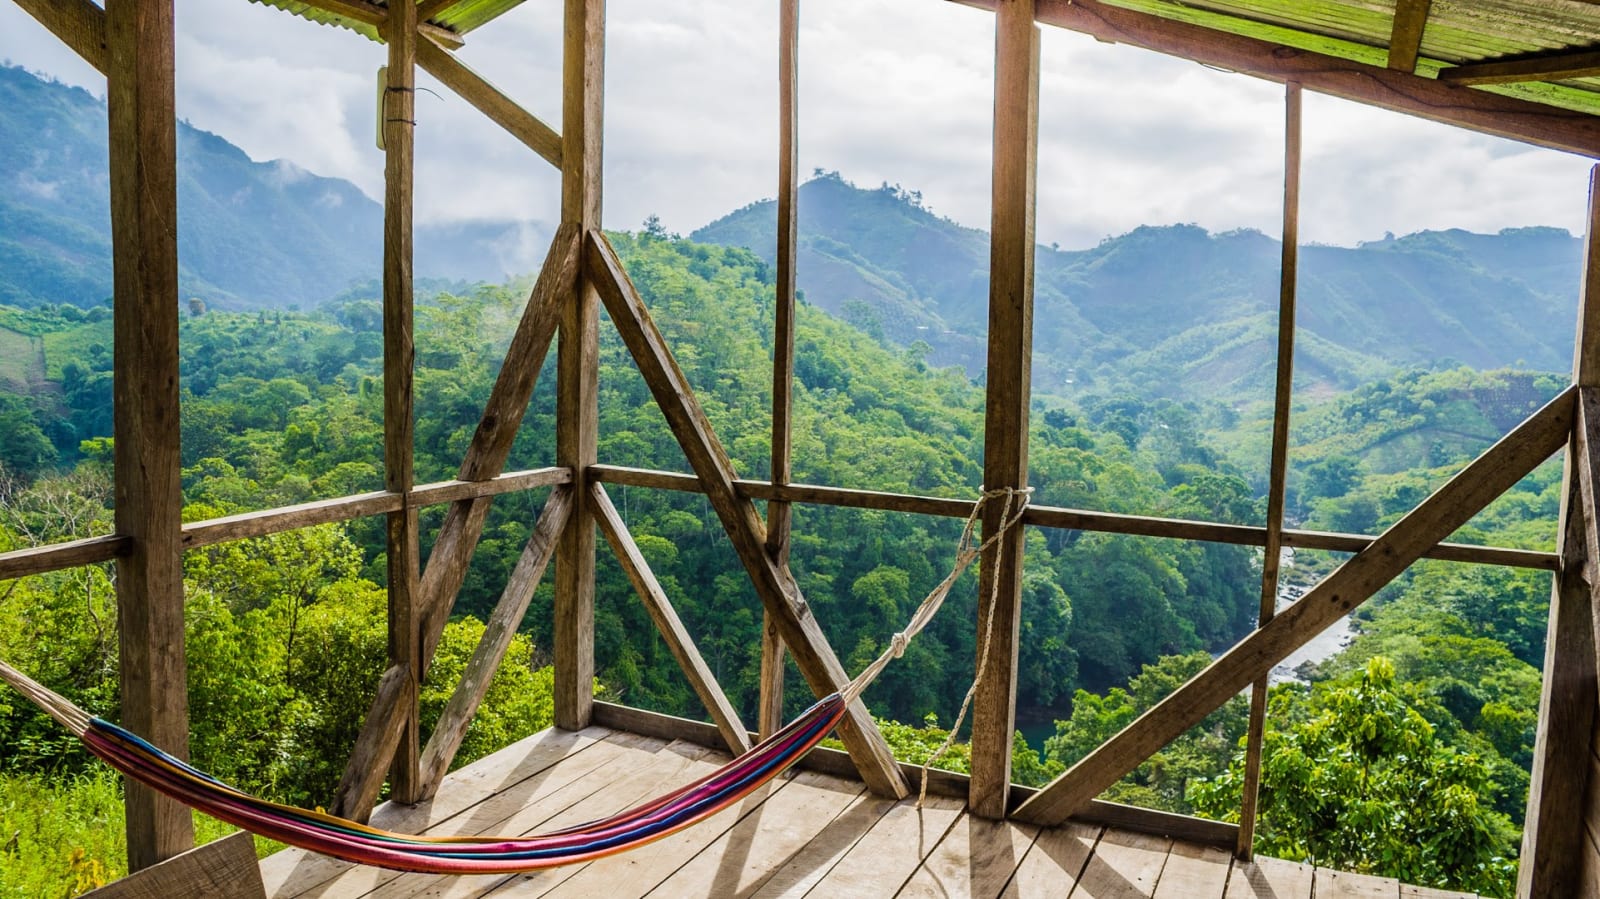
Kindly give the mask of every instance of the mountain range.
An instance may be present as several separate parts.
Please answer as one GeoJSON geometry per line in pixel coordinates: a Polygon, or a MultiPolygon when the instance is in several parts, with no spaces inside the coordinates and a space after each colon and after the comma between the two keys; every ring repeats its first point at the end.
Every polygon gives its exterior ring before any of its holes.
{"type": "MultiPolygon", "coordinates": [[[[1212,233],[1192,224],[1141,227],[1080,251],[1038,246],[1034,346],[1035,393],[1061,398],[1124,390],[1182,398],[1227,395],[1247,404],[1270,396],[1276,342],[1280,244],[1257,230],[1212,233]]],[[[1561,229],[1531,227],[1480,235],[1460,230],[1428,231],[1345,247],[1311,245],[1301,248],[1298,284],[1297,389],[1332,393],[1402,367],[1523,367],[1560,372],[1570,364],[1582,241],[1561,229]]],[[[317,176],[286,161],[256,162],[222,137],[179,124],[179,249],[182,293],[221,308],[315,306],[377,276],[381,259],[382,208],[348,181],[317,176]]],[[[888,345],[918,348],[934,366],[958,365],[980,378],[985,357],[988,235],[932,213],[915,192],[889,185],[863,190],[834,173],[821,172],[801,187],[798,281],[806,301],[853,323],[888,345]]],[[[83,90],[42,79],[18,68],[0,67],[0,305],[97,304],[111,293],[105,103],[83,90]]],[[[540,241],[547,229],[537,223],[485,222],[418,227],[416,269],[419,277],[499,281],[514,271],[517,248],[540,241]]],[[[776,203],[761,200],[692,232],[694,241],[745,247],[771,263],[775,246],[776,203]]]]}

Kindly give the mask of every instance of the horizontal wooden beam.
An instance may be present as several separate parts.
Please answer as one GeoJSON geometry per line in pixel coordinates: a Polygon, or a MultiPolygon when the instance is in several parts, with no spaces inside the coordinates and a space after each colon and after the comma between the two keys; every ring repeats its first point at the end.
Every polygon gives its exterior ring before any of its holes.
{"type": "MultiPolygon", "coordinates": [[[[379,30],[380,38],[388,18],[387,7],[363,0],[300,0],[307,6],[371,26],[379,30]]],[[[418,26],[418,33],[424,37],[450,49],[458,49],[464,45],[464,38],[456,32],[431,24],[423,23],[418,26]]]]}
{"type": "MultiPolygon", "coordinates": [[[[1600,156],[1600,117],[1464,87],[1408,73],[1116,7],[1094,0],[1037,0],[1037,21],[1089,35],[1103,42],[1122,43],[1277,82],[1297,81],[1309,90],[1476,131],[1587,156],[1600,156]]],[[[993,10],[999,0],[949,0],[969,6],[993,10]]]]}
{"type": "Polygon", "coordinates": [[[562,140],[557,132],[446,50],[427,39],[417,43],[417,62],[423,69],[558,169],[562,167],[562,140]]]}
{"type": "MultiPolygon", "coordinates": [[[[1101,512],[1030,504],[1023,517],[1024,523],[1035,526],[1264,547],[1267,529],[1261,527],[1101,512]]],[[[900,512],[964,519],[970,515],[974,501],[803,484],[774,485],[765,481],[741,479],[734,482],[741,497],[754,500],[778,500],[806,504],[900,512]]],[[[1560,567],[1557,553],[1442,542],[1425,553],[1423,558],[1554,571],[1560,567]]],[[[694,475],[599,464],[588,471],[593,479],[606,483],[683,492],[705,492],[694,475]]],[[[1284,530],[1283,544],[1295,548],[1357,553],[1372,545],[1373,536],[1302,530],[1284,530]]]]}
{"type": "Polygon", "coordinates": [[[500,495],[545,487],[569,484],[573,481],[572,472],[564,467],[552,466],[543,468],[504,473],[485,480],[454,480],[418,486],[413,490],[408,504],[412,506],[425,506],[500,495]]]}
{"type": "Polygon", "coordinates": [[[105,13],[102,8],[89,0],[14,0],[20,7],[103,75],[108,71],[105,13]]]}
{"type": "MultiPolygon", "coordinates": [[[[1164,836],[1187,842],[1231,848],[1237,839],[1238,825],[1106,801],[1096,800],[1074,820],[1164,836]]],[[[604,727],[665,740],[681,740],[719,750],[724,749],[720,732],[715,725],[613,703],[597,701],[595,705],[595,723],[604,727]]],[[[858,775],[847,753],[828,747],[817,747],[797,762],[796,768],[857,780],[858,775]]],[[[931,767],[928,771],[928,792],[933,795],[965,799],[969,791],[970,775],[931,767]]],[[[1034,788],[1013,784],[1011,792],[1014,803],[1026,800],[1038,791],[1034,788]]],[[[901,772],[910,781],[920,781],[922,766],[900,761],[901,772]]]]}
{"type": "Polygon", "coordinates": [[[1600,51],[1585,50],[1560,52],[1454,66],[1440,71],[1438,77],[1440,81],[1460,85],[1502,84],[1535,81],[1551,81],[1600,75],[1600,51]]]}
{"type": "Polygon", "coordinates": [[[1442,538],[1463,525],[1489,503],[1563,446],[1570,435],[1576,413],[1575,390],[1571,387],[1509,433],[1378,538],[1373,544],[1322,580],[1302,598],[1256,630],[1016,809],[1017,817],[1036,824],[1057,824],[1076,812],[1150,756],[1271,669],[1274,665],[1373,595],[1442,538]]]}
{"type": "Polygon", "coordinates": [[[126,553],[131,545],[131,537],[109,535],[81,539],[0,553],[0,581],[110,561],[126,553]]]}

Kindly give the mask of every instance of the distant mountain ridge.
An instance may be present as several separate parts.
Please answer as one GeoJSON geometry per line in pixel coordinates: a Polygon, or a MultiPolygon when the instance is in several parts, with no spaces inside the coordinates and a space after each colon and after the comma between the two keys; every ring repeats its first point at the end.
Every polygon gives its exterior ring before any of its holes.
{"type": "MultiPolygon", "coordinates": [[[[314,305],[381,273],[382,207],[346,180],[317,176],[285,161],[256,162],[222,137],[178,123],[180,291],[220,307],[314,305]]],[[[21,68],[0,66],[0,303],[31,307],[45,303],[93,304],[112,294],[106,104],[85,90],[39,78],[21,68]]],[[[527,226],[502,221],[417,227],[416,270],[420,277],[498,281],[529,267],[505,264],[528,254],[517,252],[527,226]]]]}
{"type": "MultiPolygon", "coordinates": [[[[1464,364],[1482,369],[1517,366],[1564,371],[1570,363],[1582,242],[1560,228],[1519,228],[1486,235],[1457,230],[1424,232],[1345,248],[1311,245],[1300,250],[1296,379],[1305,387],[1343,388],[1400,366],[1464,364]]],[[[1275,351],[1280,242],[1250,229],[1213,234],[1194,225],[1144,226],[1087,250],[1066,251],[1040,245],[1036,259],[1035,387],[1060,397],[1119,385],[1181,396],[1196,390],[1258,394],[1269,385],[1275,351]]],[[[960,364],[976,376],[985,356],[988,235],[933,215],[914,194],[892,186],[866,191],[828,173],[803,184],[799,194],[800,238],[798,281],[808,301],[905,346],[923,339],[935,364],[960,364]]],[[[775,203],[764,201],[745,207],[692,233],[697,241],[745,246],[770,261],[774,255],[775,203]]]]}

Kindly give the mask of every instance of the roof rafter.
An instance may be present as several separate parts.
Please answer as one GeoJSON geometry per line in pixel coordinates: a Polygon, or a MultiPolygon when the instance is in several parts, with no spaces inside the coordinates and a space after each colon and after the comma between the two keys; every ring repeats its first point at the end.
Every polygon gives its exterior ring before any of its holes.
{"type": "MultiPolygon", "coordinates": [[[[1037,0],[1037,21],[1089,35],[1101,41],[1127,44],[1282,83],[1292,79],[1313,91],[1506,138],[1591,157],[1600,156],[1600,117],[1442,82],[1433,79],[1107,5],[1097,0],[1037,0]]],[[[976,8],[994,9],[998,0],[949,0],[976,8]]]]}
{"type": "MultiPolygon", "coordinates": [[[[387,7],[363,0],[299,0],[307,6],[376,28],[381,32],[388,19],[387,7]]],[[[462,35],[448,29],[428,23],[419,23],[418,33],[449,49],[458,49],[465,44],[462,35]]]]}
{"type": "Polygon", "coordinates": [[[105,15],[104,9],[89,0],[14,0],[19,6],[103,75],[107,73],[108,63],[105,15]]]}
{"type": "Polygon", "coordinates": [[[1431,0],[1398,0],[1395,10],[1389,49],[1388,66],[1391,70],[1412,73],[1416,67],[1424,31],[1431,7],[1431,0]]]}
{"type": "Polygon", "coordinates": [[[1580,51],[1564,51],[1531,55],[1489,62],[1466,64],[1440,70],[1439,80],[1458,85],[1503,84],[1533,81],[1551,81],[1600,75],[1600,50],[1589,49],[1580,51]]]}

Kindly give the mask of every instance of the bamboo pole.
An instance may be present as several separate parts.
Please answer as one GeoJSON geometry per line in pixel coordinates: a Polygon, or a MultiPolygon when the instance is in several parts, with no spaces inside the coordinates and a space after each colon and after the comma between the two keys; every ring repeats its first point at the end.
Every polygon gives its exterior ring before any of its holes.
{"type": "MultiPolygon", "coordinates": [[[[798,26],[799,0],[780,0],[779,55],[779,179],[777,209],[776,281],[772,407],[771,480],[775,486],[787,485],[792,475],[792,411],[795,341],[798,161],[797,148],[798,114],[798,26]]],[[[786,652],[776,624],[764,611],[758,721],[759,734],[763,740],[783,727],[783,694],[786,652]]],[[[789,502],[775,499],[767,507],[767,550],[779,565],[788,566],[792,517],[789,502]]]]}
{"type": "MultiPolygon", "coordinates": [[[[1288,446],[1292,391],[1298,250],[1298,223],[1301,158],[1301,88],[1297,82],[1288,82],[1285,93],[1285,155],[1279,321],[1273,429],[1271,441],[1267,517],[1258,626],[1265,626],[1276,612],[1288,461],[1288,446]]],[[[1247,737],[1245,780],[1242,789],[1242,804],[1236,856],[1242,860],[1251,859],[1256,817],[1268,682],[1264,676],[1252,685],[1247,737]]]]}

